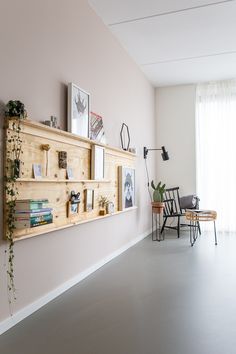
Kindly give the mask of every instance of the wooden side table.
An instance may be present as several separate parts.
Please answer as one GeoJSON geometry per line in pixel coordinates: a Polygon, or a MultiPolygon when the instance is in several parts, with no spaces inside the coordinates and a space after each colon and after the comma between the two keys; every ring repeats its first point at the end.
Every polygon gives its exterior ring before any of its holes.
{"type": "Polygon", "coordinates": [[[192,247],[196,241],[197,237],[198,237],[199,231],[198,226],[197,228],[198,223],[204,221],[204,222],[208,221],[212,221],[214,225],[215,245],[217,245],[217,241],[216,228],[215,222],[217,218],[217,212],[212,210],[195,210],[187,209],[185,215],[186,219],[190,222],[190,243],[192,247]]]}

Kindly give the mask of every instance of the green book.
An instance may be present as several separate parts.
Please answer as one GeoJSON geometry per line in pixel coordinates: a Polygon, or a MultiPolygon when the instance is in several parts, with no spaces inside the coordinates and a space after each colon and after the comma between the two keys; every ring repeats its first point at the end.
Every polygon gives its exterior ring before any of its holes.
{"type": "Polygon", "coordinates": [[[45,224],[52,223],[53,221],[53,215],[51,214],[47,215],[44,215],[39,217],[35,217],[29,218],[30,217],[16,219],[14,225],[16,229],[22,229],[34,227],[39,226],[45,224]]]}
{"type": "Polygon", "coordinates": [[[48,203],[48,199],[35,200],[29,199],[31,200],[17,200],[16,203],[15,210],[17,211],[28,210],[43,209],[48,203]]]}
{"type": "Polygon", "coordinates": [[[51,219],[53,218],[52,214],[47,214],[49,215],[44,215],[36,217],[32,217],[30,218],[30,222],[31,224],[36,223],[43,221],[53,220],[51,219]]]}

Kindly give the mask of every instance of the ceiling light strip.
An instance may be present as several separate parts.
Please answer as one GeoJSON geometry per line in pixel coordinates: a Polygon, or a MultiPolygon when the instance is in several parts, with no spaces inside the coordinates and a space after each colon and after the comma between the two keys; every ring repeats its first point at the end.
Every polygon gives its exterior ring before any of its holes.
{"type": "Polygon", "coordinates": [[[183,12],[188,11],[195,10],[200,8],[204,8],[212,6],[220,5],[226,3],[233,2],[236,0],[224,0],[222,1],[218,1],[213,3],[196,6],[181,9],[172,11],[165,12],[137,18],[132,19],[128,20],[125,20],[108,24],[110,27],[128,23],[149,19],[157,17],[169,15],[183,12]]]}
{"type": "Polygon", "coordinates": [[[211,54],[198,56],[188,57],[174,59],[170,59],[159,61],[148,63],[139,64],[142,66],[149,66],[158,64],[162,64],[176,62],[185,61],[189,60],[205,58],[210,57],[225,55],[236,54],[236,50],[234,51],[223,52],[211,54]]]}

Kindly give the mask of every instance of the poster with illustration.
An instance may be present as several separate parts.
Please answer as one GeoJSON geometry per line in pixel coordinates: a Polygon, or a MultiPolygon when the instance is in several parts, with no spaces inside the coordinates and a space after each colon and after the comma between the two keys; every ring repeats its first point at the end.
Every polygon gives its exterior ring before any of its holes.
{"type": "Polygon", "coordinates": [[[135,206],[135,170],[131,168],[122,166],[119,166],[119,210],[121,211],[125,209],[130,208],[135,206]]]}
{"type": "Polygon", "coordinates": [[[68,119],[67,123],[68,127],[68,131],[77,135],[88,138],[89,136],[89,93],[88,93],[71,82],[68,86],[68,119]]]}
{"type": "Polygon", "coordinates": [[[105,132],[104,129],[103,120],[101,116],[93,112],[91,112],[90,115],[90,139],[95,140],[101,143],[106,144],[105,132]]]}

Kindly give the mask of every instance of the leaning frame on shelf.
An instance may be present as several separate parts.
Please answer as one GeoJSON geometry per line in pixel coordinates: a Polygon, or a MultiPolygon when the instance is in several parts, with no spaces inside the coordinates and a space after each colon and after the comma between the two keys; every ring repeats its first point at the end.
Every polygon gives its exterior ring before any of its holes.
{"type": "MultiPolygon", "coordinates": [[[[118,166],[127,166],[134,169],[135,159],[135,155],[131,153],[107,145],[101,144],[91,140],[29,120],[24,120],[21,125],[22,153],[21,159],[20,176],[16,181],[18,192],[17,199],[35,199],[48,198],[49,202],[49,206],[53,209],[53,223],[33,228],[14,230],[14,237],[15,241],[35,236],[57,230],[88,222],[93,221],[121,213],[119,210],[118,173],[118,166]],[[91,150],[94,145],[98,145],[105,149],[105,175],[103,180],[91,180],[91,150]],[[68,217],[67,207],[71,191],[76,191],[81,193],[80,213],[72,218],[68,217]],[[107,197],[110,201],[114,202],[115,208],[114,214],[103,216],[99,216],[99,198],[101,195],[107,197]],[[67,151],[67,165],[73,169],[73,175],[74,179],[66,179],[66,169],[59,168],[58,157],[60,151],[67,151]],[[94,189],[94,209],[89,212],[85,211],[84,189],[94,189]],[[33,164],[37,164],[42,166],[42,178],[38,179],[33,179],[33,164]]],[[[6,127],[6,142],[5,150],[6,152],[9,144],[7,137],[12,131],[12,127],[13,121],[9,120],[6,127]]],[[[4,223],[7,229],[6,222],[7,218],[6,211],[4,207],[4,223]]],[[[4,232],[4,238],[6,238],[6,229],[4,232]]],[[[7,197],[5,194],[5,203],[7,197]]],[[[137,207],[128,209],[132,210],[137,207]]]]}

